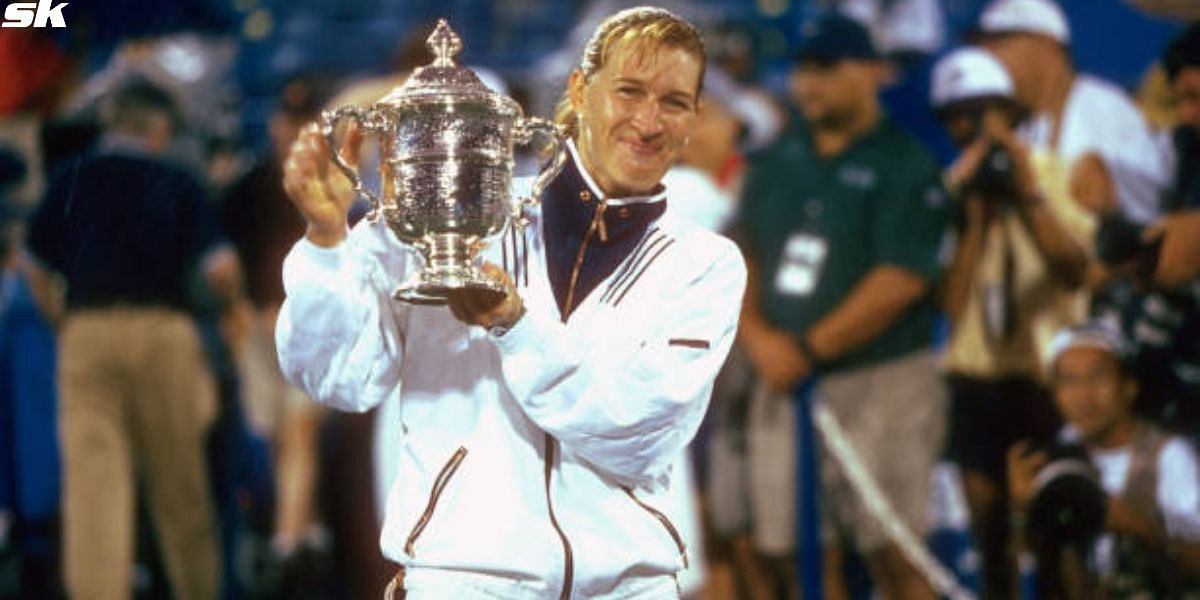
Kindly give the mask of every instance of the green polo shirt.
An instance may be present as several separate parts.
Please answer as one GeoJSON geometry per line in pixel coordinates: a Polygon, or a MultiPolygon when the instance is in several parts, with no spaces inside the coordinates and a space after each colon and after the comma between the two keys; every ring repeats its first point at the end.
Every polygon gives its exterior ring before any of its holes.
{"type": "Polygon", "coordinates": [[[878,363],[930,346],[935,309],[932,291],[942,267],[939,256],[949,211],[937,163],[918,141],[886,118],[837,157],[819,158],[803,125],[795,125],[773,146],[753,159],[746,178],[736,234],[757,270],[759,291],[765,317],[774,327],[802,334],[837,307],[872,269],[881,265],[896,266],[917,274],[930,283],[930,293],[910,309],[876,339],[831,364],[827,372],[878,363]]]}

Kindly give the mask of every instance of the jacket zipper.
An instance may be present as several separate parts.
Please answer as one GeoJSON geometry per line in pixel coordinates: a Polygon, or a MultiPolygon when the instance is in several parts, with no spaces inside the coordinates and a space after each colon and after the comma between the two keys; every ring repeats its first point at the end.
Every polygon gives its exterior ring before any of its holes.
{"type": "MultiPolygon", "coordinates": [[[[548,513],[552,526],[560,539],[564,550],[564,565],[563,586],[559,598],[565,600],[570,598],[573,585],[574,563],[572,547],[555,514],[551,496],[551,484],[556,440],[547,432],[544,436],[544,480],[548,513]]],[[[604,200],[600,200],[590,225],[581,243],[574,262],[570,279],[567,297],[562,313],[562,321],[565,323],[569,317],[574,303],[574,296],[580,272],[592,237],[597,234],[602,242],[608,241],[604,215],[606,204],[604,200]]]]}
{"type": "Polygon", "coordinates": [[[564,566],[563,587],[559,597],[562,600],[569,600],[573,584],[573,553],[569,540],[560,526],[556,517],[551,500],[551,480],[556,440],[547,432],[544,437],[545,443],[544,477],[548,512],[551,523],[562,543],[564,551],[564,566]]]}
{"type": "Polygon", "coordinates": [[[414,545],[432,517],[439,499],[445,488],[468,452],[465,447],[459,447],[443,467],[435,479],[428,502],[421,516],[413,527],[405,543],[404,551],[410,557],[414,556],[414,545]]]}
{"type": "Polygon", "coordinates": [[[653,516],[662,524],[674,541],[681,555],[685,569],[689,568],[689,562],[685,544],[681,535],[666,515],[645,503],[634,495],[631,489],[627,488],[623,488],[626,494],[637,504],[653,516]]]}
{"type": "Polygon", "coordinates": [[[598,204],[591,223],[581,243],[572,269],[566,302],[564,306],[564,315],[570,315],[574,305],[574,297],[578,279],[586,254],[589,244],[594,234],[598,234],[601,242],[607,242],[607,235],[604,217],[606,206],[605,200],[601,200],[598,204]]]}

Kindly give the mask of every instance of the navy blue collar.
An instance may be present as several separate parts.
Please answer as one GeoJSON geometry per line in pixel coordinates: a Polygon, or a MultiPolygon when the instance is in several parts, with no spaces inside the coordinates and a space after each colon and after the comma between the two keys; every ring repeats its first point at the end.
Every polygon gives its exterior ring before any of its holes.
{"type": "Polygon", "coordinates": [[[562,171],[548,186],[543,196],[542,222],[545,244],[548,276],[564,322],[598,284],[612,274],[642,239],[646,231],[666,210],[665,190],[661,187],[654,196],[634,198],[606,199],[584,169],[572,143],[567,143],[572,157],[564,166],[562,171]],[[575,274],[575,265],[585,241],[579,271],[575,274]],[[570,290],[573,273],[575,277],[574,292],[570,290]],[[597,221],[598,210],[603,210],[602,218],[597,221]]]}

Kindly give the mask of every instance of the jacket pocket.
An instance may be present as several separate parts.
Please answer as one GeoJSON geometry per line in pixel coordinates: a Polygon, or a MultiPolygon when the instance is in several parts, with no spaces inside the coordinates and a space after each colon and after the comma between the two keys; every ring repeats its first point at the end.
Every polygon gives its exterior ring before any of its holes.
{"type": "Polygon", "coordinates": [[[686,546],[682,536],[666,515],[660,511],[643,502],[633,494],[632,490],[628,488],[623,488],[626,494],[640,507],[656,519],[665,528],[677,547],[683,560],[684,569],[689,568],[689,564],[686,546]]]}
{"type": "Polygon", "coordinates": [[[459,447],[439,472],[434,482],[425,508],[420,517],[411,529],[406,541],[404,548],[405,553],[410,557],[414,557],[414,545],[430,521],[436,509],[439,499],[468,452],[465,447],[459,447]]]}

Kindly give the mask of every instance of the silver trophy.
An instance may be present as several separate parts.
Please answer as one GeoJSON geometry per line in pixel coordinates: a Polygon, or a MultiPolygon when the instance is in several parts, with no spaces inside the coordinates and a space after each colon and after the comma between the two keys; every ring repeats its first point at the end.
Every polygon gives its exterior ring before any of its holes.
{"type": "Polygon", "coordinates": [[[559,172],[567,156],[559,127],[543,119],[523,117],[521,107],[510,98],[489,90],[471,69],[455,65],[454,56],[462,49],[461,40],[443,19],[426,42],[435,57],[432,63],[416,70],[403,84],[369,107],[345,106],[322,113],[321,125],[336,164],[352,182],[356,191],[368,199],[372,208],[366,218],[373,221],[382,217],[397,239],[420,252],[426,265],[393,294],[398,300],[418,304],[444,304],[448,296],[461,290],[504,295],[503,286],[485,277],[478,267],[478,253],[511,221],[513,227],[524,227],[523,206],[537,201],[548,182],[559,172]],[[355,121],[364,133],[378,134],[381,144],[381,192],[366,190],[356,170],[340,158],[334,134],[344,120],[355,121]],[[550,158],[537,176],[529,197],[514,198],[511,191],[514,144],[529,144],[539,132],[549,139],[550,158]]]}

